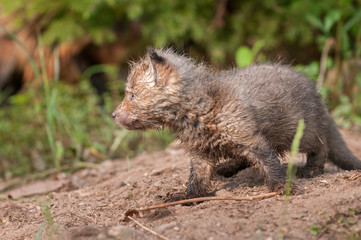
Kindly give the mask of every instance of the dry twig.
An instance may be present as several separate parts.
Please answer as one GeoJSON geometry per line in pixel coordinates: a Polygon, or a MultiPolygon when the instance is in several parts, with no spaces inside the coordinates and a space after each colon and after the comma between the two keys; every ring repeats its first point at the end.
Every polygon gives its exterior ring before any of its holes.
{"type": "Polygon", "coordinates": [[[209,28],[212,32],[218,27],[222,28],[225,24],[224,17],[226,12],[227,4],[227,0],[219,0],[219,1],[217,4],[215,16],[211,23],[209,28]]]}
{"type": "Polygon", "coordinates": [[[138,225],[139,226],[145,230],[156,236],[161,239],[165,240],[169,240],[169,239],[162,235],[148,228],[140,223],[130,216],[127,216],[127,218],[128,218],[138,225]]]}
{"type": "Polygon", "coordinates": [[[143,211],[147,211],[155,209],[163,208],[182,204],[208,201],[217,200],[224,200],[245,201],[250,201],[267,198],[272,197],[278,195],[277,191],[272,193],[254,196],[248,197],[232,197],[222,196],[206,197],[202,197],[198,198],[188,199],[172,202],[144,207],[142,207],[138,209],[128,209],[123,215],[124,219],[123,220],[129,219],[135,223],[142,228],[161,239],[165,240],[169,240],[169,239],[154,231],[146,227],[131,217],[136,214],[138,215],[143,211]]]}
{"type": "Polygon", "coordinates": [[[324,48],[323,47],[320,63],[320,72],[317,81],[317,89],[320,89],[322,86],[325,78],[326,72],[326,66],[328,54],[330,50],[330,49],[335,42],[336,41],[332,38],[328,38],[326,42],[324,48]]]}
{"type": "Polygon", "coordinates": [[[349,180],[353,181],[361,177],[361,172],[357,172],[357,173],[352,175],[348,178],[349,180]]]}
{"type": "Polygon", "coordinates": [[[200,202],[216,200],[224,200],[245,201],[251,201],[272,197],[278,195],[278,193],[276,192],[271,192],[271,193],[260,195],[248,197],[234,197],[228,196],[230,197],[224,196],[204,197],[188,199],[172,202],[144,207],[142,207],[138,209],[128,209],[124,214],[125,217],[133,216],[135,214],[139,214],[139,212],[152,210],[155,209],[178,205],[183,204],[200,202]]]}

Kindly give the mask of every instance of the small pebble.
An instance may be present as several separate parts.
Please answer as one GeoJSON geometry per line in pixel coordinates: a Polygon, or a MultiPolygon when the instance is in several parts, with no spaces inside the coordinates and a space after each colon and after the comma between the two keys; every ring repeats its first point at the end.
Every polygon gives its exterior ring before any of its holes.
{"type": "Polygon", "coordinates": [[[156,182],[155,181],[154,186],[159,187],[163,185],[163,181],[160,180],[156,182]]]}
{"type": "Polygon", "coordinates": [[[216,196],[232,196],[233,194],[225,189],[221,189],[216,192],[216,196]]]}
{"type": "Polygon", "coordinates": [[[175,221],[173,221],[168,223],[167,223],[159,226],[157,229],[159,232],[163,232],[167,229],[171,228],[175,228],[177,224],[175,221]]]}

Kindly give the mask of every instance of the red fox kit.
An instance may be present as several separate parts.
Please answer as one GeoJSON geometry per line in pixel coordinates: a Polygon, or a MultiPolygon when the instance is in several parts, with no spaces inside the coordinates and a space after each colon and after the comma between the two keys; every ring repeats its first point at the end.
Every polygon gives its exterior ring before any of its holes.
{"type": "MultiPolygon", "coordinates": [[[[361,169],[361,162],[348,150],[316,89],[312,80],[286,66],[278,64],[256,64],[243,69],[232,69],[224,71],[216,71],[202,64],[196,64],[194,60],[169,50],[161,50],[149,49],[146,56],[132,66],[125,89],[125,100],[114,110],[113,117],[123,128],[136,130],[169,128],[178,138],[191,157],[191,165],[187,191],[188,198],[208,195],[212,176],[216,171],[216,165],[221,158],[244,165],[256,165],[264,175],[266,183],[271,191],[282,191],[285,183],[285,172],[281,165],[278,157],[290,150],[299,119],[304,119],[306,127],[300,145],[300,152],[307,154],[307,162],[305,166],[297,170],[299,175],[312,176],[323,173],[324,162],[328,159],[343,169],[361,169]]],[[[235,169],[240,167],[234,164],[235,169]]]]}

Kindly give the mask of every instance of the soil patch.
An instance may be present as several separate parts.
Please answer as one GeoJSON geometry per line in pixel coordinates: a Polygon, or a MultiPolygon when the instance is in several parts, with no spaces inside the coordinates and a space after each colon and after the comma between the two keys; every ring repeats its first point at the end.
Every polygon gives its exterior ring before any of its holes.
{"type": "MultiPolygon", "coordinates": [[[[97,168],[81,170],[72,175],[61,174],[39,181],[46,185],[60,184],[55,192],[25,197],[16,200],[10,199],[0,200],[0,239],[158,239],[130,221],[121,221],[122,215],[126,210],[162,203],[175,196],[184,194],[189,171],[189,160],[177,143],[173,143],[169,148],[164,151],[152,154],[144,154],[128,161],[123,160],[105,161],[97,168]]],[[[361,171],[343,171],[328,163],[324,175],[309,179],[296,179],[296,184],[303,190],[286,200],[284,195],[261,200],[240,202],[230,201],[211,201],[189,206],[180,205],[146,212],[142,217],[136,215],[135,219],[149,228],[171,239],[278,239],[282,236],[286,239],[361,239],[361,171]]],[[[256,168],[248,168],[229,178],[217,176],[214,183],[217,196],[252,196],[264,194],[269,192],[256,168]]],[[[342,131],[345,140],[356,156],[361,160],[361,136],[355,133],[342,131]]],[[[17,190],[21,197],[20,187],[11,190],[6,194],[13,195],[17,190]]],[[[297,161],[305,161],[302,155],[297,161]]],[[[25,185],[26,189],[35,185],[25,185]]]]}

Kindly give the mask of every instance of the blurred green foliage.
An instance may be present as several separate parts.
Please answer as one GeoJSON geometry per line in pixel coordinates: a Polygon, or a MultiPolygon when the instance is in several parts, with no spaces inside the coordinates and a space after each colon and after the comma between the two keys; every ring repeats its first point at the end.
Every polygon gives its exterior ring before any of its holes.
{"type": "Polygon", "coordinates": [[[60,168],[65,165],[71,170],[79,161],[96,162],[113,157],[132,157],[143,151],[154,151],[162,149],[172,141],[173,137],[166,131],[153,131],[145,132],[127,131],[116,126],[110,114],[118,102],[113,101],[110,94],[104,95],[105,103],[103,107],[99,106],[99,98],[87,81],[83,80],[76,86],[59,83],[50,87],[56,90],[58,96],[52,108],[53,114],[50,123],[47,119],[47,103],[43,89],[31,88],[27,91],[11,97],[11,106],[0,108],[0,118],[7,121],[0,121],[0,139],[1,145],[0,154],[1,158],[0,167],[0,175],[8,177],[29,173],[35,170],[43,171],[49,168],[60,168]],[[49,123],[52,132],[53,140],[50,140],[46,130],[49,123]],[[55,150],[55,156],[50,148],[53,143],[55,150]],[[114,143],[121,135],[121,141],[114,143]]]}
{"type": "Polygon", "coordinates": [[[262,61],[266,60],[264,55],[259,54],[264,45],[265,44],[263,40],[259,40],[252,46],[254,47],[250,48],[246,46],[242,46],[237,49],[235,56],[237,65],[240,67],[246,67],[250,65],[252,63],[256,61],[262,61]]]}
{"type": "Polygon", "coordinates": [[[301,0],[239,1],[233,0],[201,0],[197,1],[189,0],[176,1],[160,0],[151,2],[144,0],[84,0],[74,1],[66,0],[56,1],[34,0],[19,0],[15,1],[2,1],[3,12],[16,13],[16,22],[20,25],[31,20],[37,19],[46,43],[51,44],[58,42],[70,41],[89,35],[98,43],[115,40],[113,29],[117,23],[124,23],[137,20],[141,25],[143,36],[139,41],[159,47],[174,45],[181,49],[185,47],[194,47],[203,54],[207,53],[214,62],[220,63],[233,58],[235,50],[241,45],[253,45],[258,40],[264,40],[264,49],[268,51],[281,48],[292,49],[301,53],[302,47],[306,45],[318,44],[319,50],[322,49],[325,39],[332,36],[339,26],[334,25],[346,24],[340,37],[349,41],[343,41],[344,47],[355,44],[355,37],[358,33],[361,15],[359,2],[350,0],[333,0],[323,1],[301,0]]]}

